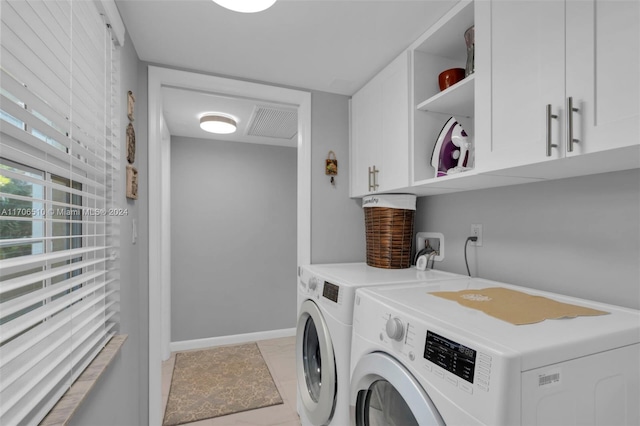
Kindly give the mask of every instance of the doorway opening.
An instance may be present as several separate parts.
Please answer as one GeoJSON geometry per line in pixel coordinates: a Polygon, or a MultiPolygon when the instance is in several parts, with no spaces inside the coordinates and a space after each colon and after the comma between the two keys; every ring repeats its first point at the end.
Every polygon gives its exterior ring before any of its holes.
{"type": "Polygon", "coordinates": [[[311,94],[307,92],[183,71],[150,66],[148,79],[149,147],[149,275],[149,424],[161,424],[161,361],[168,358],[170,353],[170,295],[171,263],[170,172],[170,136],[163,117],[163,88],[169,87],[220,94],[228,97],[263,99],[294,106],[297,110],[297,227],[297,265],[310,263],[311,153],[311,94]]]}

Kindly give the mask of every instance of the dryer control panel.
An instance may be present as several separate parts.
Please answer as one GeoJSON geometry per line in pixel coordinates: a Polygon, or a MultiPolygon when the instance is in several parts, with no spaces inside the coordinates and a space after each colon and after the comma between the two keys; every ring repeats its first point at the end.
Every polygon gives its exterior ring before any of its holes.
{"type": "Polygon", "coordinates": [[[327,281],[325,281],[324,284],[322,296],[327,299],[332,301],[336,303],[338,303],[340,294],[340,288],[339,286],[334,284],[327,281]]]}
{"type": "Polygon", "coordinates": [[[431,331],[427,330],[424,354],[424,358],[432,362],[447,371],[463,379],[472,384],[474,383],[474,374],[476,362],[476,351],[452,340],[435,333],[431,331]]]}

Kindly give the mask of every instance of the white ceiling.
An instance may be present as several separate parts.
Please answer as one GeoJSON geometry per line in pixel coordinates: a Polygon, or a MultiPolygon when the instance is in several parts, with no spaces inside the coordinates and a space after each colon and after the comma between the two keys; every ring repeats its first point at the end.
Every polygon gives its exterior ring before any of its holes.
{"type": "Polygon", "coordinates": [[[210,139],[294,147],[298,145],[296,136],[290,139],[248,135],[248,126],[257,107],[265,107],[280,110],[290,110],[295,108],[290,105],[284,105],[259,99],[237,98],[202,92],[198,92],[182,88],[164,87],[162,92],[164,111],[164,117],[171,134],[175,136],[179,136],[203,139],[210,139]],[[226,135],[209,133],[199,128],[199,118],[205,113],[216,113],[222,112],[235,118],[237,123],[237,129],[235,133],[226,135]]]}
{"type": "MultiPolygon", "coordinates": [[[[244,14],[226,10],[210,0],[115,0],[140,60],[182,69],[296,88],[322,91],[346,95],[352,95],[387,64],[405,49],[459,0],[279,0],[268,10],[254,14],[244,14]]],[[[195,134],[188,126],[185,109],[202,103],[206,99],[212,101],[215,96],[192,93],[172,93],[165,103],[165,117],[172,135],[203,137],[202,132],[194,120],[195,134]]],[[[191,115],[226,107],[219,105],[206,108],[202,111],[192,111],[191,115]]],[[[250,117],[242,115],[241,121],[247,122],[250,117]]],[[[244,108],[252,110],[254,103],[244,108]]]]}

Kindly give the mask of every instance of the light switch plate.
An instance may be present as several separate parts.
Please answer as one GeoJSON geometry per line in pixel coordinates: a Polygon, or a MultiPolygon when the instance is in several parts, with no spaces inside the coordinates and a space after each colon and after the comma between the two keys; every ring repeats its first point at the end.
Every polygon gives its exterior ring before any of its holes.
{"type": "Polygon", "coordinates": [[[134,217],[134,219],[132,219],[132,244],[136,244],[138,235],[137,234],[137,221],[134,217]]]}

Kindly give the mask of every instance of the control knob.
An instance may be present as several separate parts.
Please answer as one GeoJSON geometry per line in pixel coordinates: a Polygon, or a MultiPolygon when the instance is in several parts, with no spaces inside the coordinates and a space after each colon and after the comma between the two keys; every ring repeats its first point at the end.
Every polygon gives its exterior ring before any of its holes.
{"type": "Polygon", "coordinates": [[[404,334],[404,327],[402,322],[399,318],[395,317],[393,318],[389,318],[386,323],[386,332],[388,337],[393,340],[401,341],[404,334]]]}
{"type": "Polygon", "coordinates": [[[311,277],[309,281],[309,290],[314,291],[317,289],[318,285],[318,279],[315,277],[311,277]]]}

